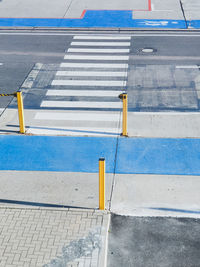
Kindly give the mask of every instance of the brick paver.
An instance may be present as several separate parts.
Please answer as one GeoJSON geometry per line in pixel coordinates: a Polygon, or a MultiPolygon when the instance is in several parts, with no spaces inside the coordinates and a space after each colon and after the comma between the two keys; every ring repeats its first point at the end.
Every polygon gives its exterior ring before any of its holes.
{"type": "Polygon", "coordinates": [[[99,211],[92,210],[70,209],[29,208],[19,208],[2,206],[0,209],[0,267],[5,267],[14,266],[18,267],[25,266],[32,266],[36,267],[43,266],[47,267],[60,266],[67,266],[73,267],[78,266],[89,267],[98,266],[99,254],[101,250],[101,234],[104,217],[108,215],[99,211]]]}

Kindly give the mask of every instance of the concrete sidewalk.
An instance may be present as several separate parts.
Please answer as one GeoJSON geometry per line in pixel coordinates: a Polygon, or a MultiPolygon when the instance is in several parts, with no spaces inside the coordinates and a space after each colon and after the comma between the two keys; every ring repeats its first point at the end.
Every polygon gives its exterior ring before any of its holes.
{"type": "Polygon", "coordinates": [[[155,217],[196,218],[200,219],[200,201],[199,190],[198,190],[200,182],[199,176],[168,175],[161,175],[123,174],[117,174],[115,177],[115,182],[111,206],[111,211],[115,214],[130,216],[155,217]]]}
{"type": "Polygon", "coordinates": [[[0,27],[46,27],[89,28],[160,28],[165,29],[172,28],[179,29],[196,28],[200,28],[200,19],[199,15],[200,5],[198,1],[188,0],[166,0],[162,1],[156,0],[136,0],[132,1],[128,0],[108,1],[104,0],[100,2],[97,0],[80,0],[82,1],[74,0],[71,1],[67,0],[52,1],[46,0],[41,1],[21,0],[0,1],[0,27]]]}
{"type": "MultiPolygon", "coordinates": [[[[24,203],[31,206],[55,206],[80,208],[99,209],[99,178],[97,173],[57,172],[21,171],[0,171],[0,203],[7,203],[11,202],[20,205],[24,203]]],[[[112,191],[112,187],[114,176],[113,174],[106,174],[106,209],[109,210],[112,191]]]]}

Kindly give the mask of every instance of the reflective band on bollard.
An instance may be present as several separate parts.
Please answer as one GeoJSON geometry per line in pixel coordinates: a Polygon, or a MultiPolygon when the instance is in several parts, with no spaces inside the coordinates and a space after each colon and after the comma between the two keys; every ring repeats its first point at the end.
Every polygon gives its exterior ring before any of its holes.
{"type": "Polygon", "coordinates": [[[17,96],[18,110],[19,121],[20,133],[24,134],[25,132],[24,116],[24,112],[23,103],[22,94],[19,90],[19,92],[17,92],[17,96]]]}
{"type": "Polygon", "coordinates": [[[99,161],[99,209],[101,210],[105,210],[105,160],[104,158],[100,158],[99,161]]]}

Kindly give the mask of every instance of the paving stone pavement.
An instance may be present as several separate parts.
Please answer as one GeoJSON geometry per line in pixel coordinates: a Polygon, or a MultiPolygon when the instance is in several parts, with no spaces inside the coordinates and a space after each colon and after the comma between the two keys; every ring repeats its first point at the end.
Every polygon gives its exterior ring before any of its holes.
{"type": "Polygon", "coordinates": [[[102,257],[104,240],[102,238],[106,231],[104,227],[108,222],[109,214],[96,210],[91,210],[73,209],[28,207],[21,208],[13,206],[0,206],[0,266],[5,267],[38,266],[51,267],[56,266],[63,267],[61,266],[73,267],[77,266],[85,267],[102,266],[102,257]]]}

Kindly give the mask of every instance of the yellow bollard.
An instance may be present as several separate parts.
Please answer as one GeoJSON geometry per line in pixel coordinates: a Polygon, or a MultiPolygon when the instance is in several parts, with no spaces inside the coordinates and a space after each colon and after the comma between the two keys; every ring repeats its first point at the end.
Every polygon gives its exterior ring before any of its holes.
{"type": "Polygon", "coordinates": [[[123,127],[122,132],[122,136],[126,136],[126,137],[128,136],[127,129],[127,115],[128,105],[127,101],[128,103],[128,98],[127,93],[123,93],[119,95],[119,98],[122,99],[123,103],[123,116],[122,129],[123,127]]]}
{"type": "Polygon", "coordinates": [[[24,134],[25,132],[24,116],[24,112],[23,103],[22,94],[19,90],[17,93],[18,112],[19,120],[20,133],[24,134]]]}
{"type": "Polygon", "coordinates": [[[105,210],[105,160],[104,158],[100,158],[99,161],[99,209],[101,210],[105,210]]]}

